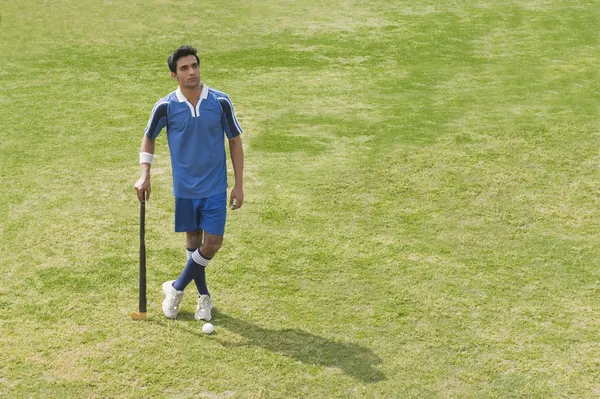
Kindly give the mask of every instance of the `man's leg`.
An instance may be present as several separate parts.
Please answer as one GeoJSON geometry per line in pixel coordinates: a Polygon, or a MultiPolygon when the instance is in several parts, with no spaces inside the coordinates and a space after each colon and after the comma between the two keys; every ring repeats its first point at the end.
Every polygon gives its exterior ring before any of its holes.
{"type": "Polygon", "coordinates": [[[177,291],[183,291],[188,284],[193,280],[196,281],[197,277],[200,284],[198,287],[199,291],[202,290],[201,294],[209,295],[206,287],[205,272],[205,268],[208,263],[209,259],[198,250],[201,247],[203,232],[199,231],[200,232],[186,232],[186,243],[188,254],[188,260],[186,265],[178,279],[174,281],[173,286],[177,291]]]}
{"type": "MultiPolygon", "coordinates": [[[[162,305],[162,309],[166,317],[172,319],[176,319],[178,312],[178,306],[182,299],[185,286],[194,278],[197,273],[193,268],[196,265],[190,265],[189,259],[187,264],[179,278],[175,281],[171,280],[164,282],[162,286],[162,291],[165,296],[162,305]]],[[[175,198],[175,232],[196,232],[200,230],[199,225],[200,218],[199,205],[199,200],[180,198],[175,198]]],[[[197,233],[191,233],[191,241],[186,244],[192,244],[190,250],[195,245],[199,245],[198,241],[202,241],[202,232],[197,233]]]]}
{"type": "MultiPolygon", "coordinates": [[[[186,231],[186,242],[189,251],[199,244],[201,246],[192,253],[180,277],[172,283],[172,290],[179,295],[183,295],[183,290],[194,279],[199,290],[198,305],[195,316],[196,319],[211,320],[212,300],[206,286],[205,269],[211,259],[218,251],[222,244],[226,219],[227,203],[227,193],[224,192],[216,195],[198,200],[181,200],[176,202],[176,231],[181,231],[186,231]],[[197,227],[184,230],[178,230],[178,227],[187,222],[178,223],[185,209],[190,206],[190,202],[193,207],[193,218],[186,217],[185,221],[191,219],[198,222],[197,227]],[[203,233],[197,233],[200,229],[203,233]],[[190,231],[198,230],[194,233],[190,231]]],[[[166,315],[165,307],[169,311],[168,304],[163,306],[166,315]]]]}
{"type": "MultiPolygon", "coordinates": [[[[210,295],[206,283],[205,269],[210,258],[207,259],[201,252],[203,231],[196,232],[186,232],[186,244],[188,256],[188,260],[185,267],[176,281],[168,281],[163,284],[163,292],[167,298],[163,303],[163,311],[168,318],[176,318],[177,314],[177,308],[182,297],[185,288],[193,279],[198,289],[199,298],[204,296],[210,299],[210,295]]],[[[208,301],[203,298],[203,302],[208,301]]],[[[208,318],[210,320],[210,311],[208,318]]]]}
{"type": "MultiPolygon", "coordinates": [[[[179,291],[183,291],[188,284],[197,277],[205,282],[199,281],[201,285],[198,287],[200,295],[209,295],[206,287],[205,274],[205,269],[209,262],[221,247],[223,239],[223,235],[214,235],[204,231],[204,243],[192,254],[179,278],[173,283],[173,287],[179,291]]],[[[188,232],[186,242],[191,250],[190,244],[197,244],[201,239],[197,234],[188,232]]]]}
{"type": "Polygon", "coordinates": [[[193,253],[201,246],[202,242],[203,231],[201,230],[196,232],[186,232],[186,243],[187,259],[189,260],[193,253]]]}
{"type": "MultiPolygon", "coordinates": [[[[201,230],[198,232],[186,232],[186,239],[187,259],[189,260],[192,256],[195,251],[201,247],[202,241],[203,231],[201,230]]],[[[205,267],[201,267],[199,274],[194,277],[194,281],[196,285],[199,295],[210,295],[207,286],[205,270],[205,267]]]]}
{"type": "MultiPolygon", "coordinates": [[[[204,266],[208,265],[208,261],[214,257],[221,247],[225,229],[227,209],[227,192],[225,191],[219,194],[206,198],[206,200],[202,205],[200,227],[204,232],[204,238],[201,247],[194,253],[193,257],[196,257],[198,261],[204,262],[204,266]]],[[[211,319],[211,314],[213,302],[211,297],[206,289],[207,294],[200,293],[198,299],[198,304],[195,315],[195,320],[203,320],[207,321],[211,319]]]]}
{"type": "Polygon", "coordinates": [[[204,235],[204,241],[201,246],[200,250],[202,254],[209,258],[214,257],[217,252],[218,252],[222,245],[223,239],[223,235],[216,235],[205,232],[204,235]]]}
{"type": "MultiPolygon", "coordinates": [[[[204,235],[204,241],[200,248],[194,253],[193,257],[199,257],[201,261],[205,261],[206,265],[210,259],[212,259],[221,247],[223,239],[223,235],[216,235],[205,232],[204,235]]],[[[208,321],[211,320],[211,313],[213,306],[213,302],[206,288],[206,293],[200,292],[200,286],[197,280],[195,280],[197,285],[199,288],[198,305],[195,314],[195,319],[208,321]]],[[[198,275],[196,279],[200,280],[204,275],[204,287],[206,287],[206,281],[203,269],[203,273],[198,275]]]]}

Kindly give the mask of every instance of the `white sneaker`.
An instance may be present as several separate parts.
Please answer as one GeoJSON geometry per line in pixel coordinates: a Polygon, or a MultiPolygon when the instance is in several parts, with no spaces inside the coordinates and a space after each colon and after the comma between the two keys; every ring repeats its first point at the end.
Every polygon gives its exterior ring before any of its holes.
{"type": "Polygon", "coordinates": [[[212,298],[208,295],[198,295],[198,305],[195,314],[195,320],[203,320],[208,321],[212,319],[211,312],[213,307],[213,303],[212,298]]]}
{"type": "Polygon", "coordinates": [[[171,319],[175,319],[178,314],[178,307],[183,297],[184,291],[179,291],[175,289],[172,285],[175,280],[171,280],[163,283],[162,286],[162,291],[166,298],[163,300],[162,307],[163,312],[167,318],[171,319]]]}

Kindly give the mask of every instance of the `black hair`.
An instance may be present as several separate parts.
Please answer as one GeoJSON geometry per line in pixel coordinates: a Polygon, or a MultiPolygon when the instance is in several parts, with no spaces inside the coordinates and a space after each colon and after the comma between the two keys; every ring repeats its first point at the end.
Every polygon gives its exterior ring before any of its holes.
{"type": "Polygon", "coordinates": [[[194,55],[199,65],[199,59],[197,55],[197,49],[191,46],[181,46],[174,51],[168,58],[168,65],[171,72],[176,73],[177,67],[177,63],[178,59],[191,55],[194,55]]]}

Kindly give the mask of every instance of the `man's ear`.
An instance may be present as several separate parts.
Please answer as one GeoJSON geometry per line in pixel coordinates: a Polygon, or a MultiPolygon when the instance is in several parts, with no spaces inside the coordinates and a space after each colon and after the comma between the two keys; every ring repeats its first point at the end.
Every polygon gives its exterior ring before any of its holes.
{"type": "Polygon", "coordinates": [[[171,75],[174,80],[177,80],[176,73],[172,72],[171,71],[171,75]]]}

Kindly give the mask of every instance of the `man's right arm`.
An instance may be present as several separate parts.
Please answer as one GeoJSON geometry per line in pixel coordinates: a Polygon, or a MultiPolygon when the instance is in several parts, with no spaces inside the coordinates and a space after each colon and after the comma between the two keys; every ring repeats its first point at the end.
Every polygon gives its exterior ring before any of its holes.
{"type": "Polygon", "coordinates": [[[141,202],[149,199],[151,190],[150,179],[150,169],[155,148],[155,138],[159,135],[161,130],[167,125],[168,106],[168,102],[163,99],[158,101],[155,105],[153,109],[144,133],[140,151],[140,165],[141,175],[139,179],[134,185],[138,198],[141,202]]]}
{"type": "MultiPolygon", "coordinates": [[[[150,173],[151,163],[140,161],[140,170],[141,174],[139,180],[135,183],[134,187],[136,191],[138,198],[141,202],[147,200],[149,200],[151,191],[150,177],[150,173]]],[[[143,154],[149,154],[153,155],[155,150],[155,140],[152,139],[145,135],[144,135],[141,146],[140,153],[143,154]]]]}

